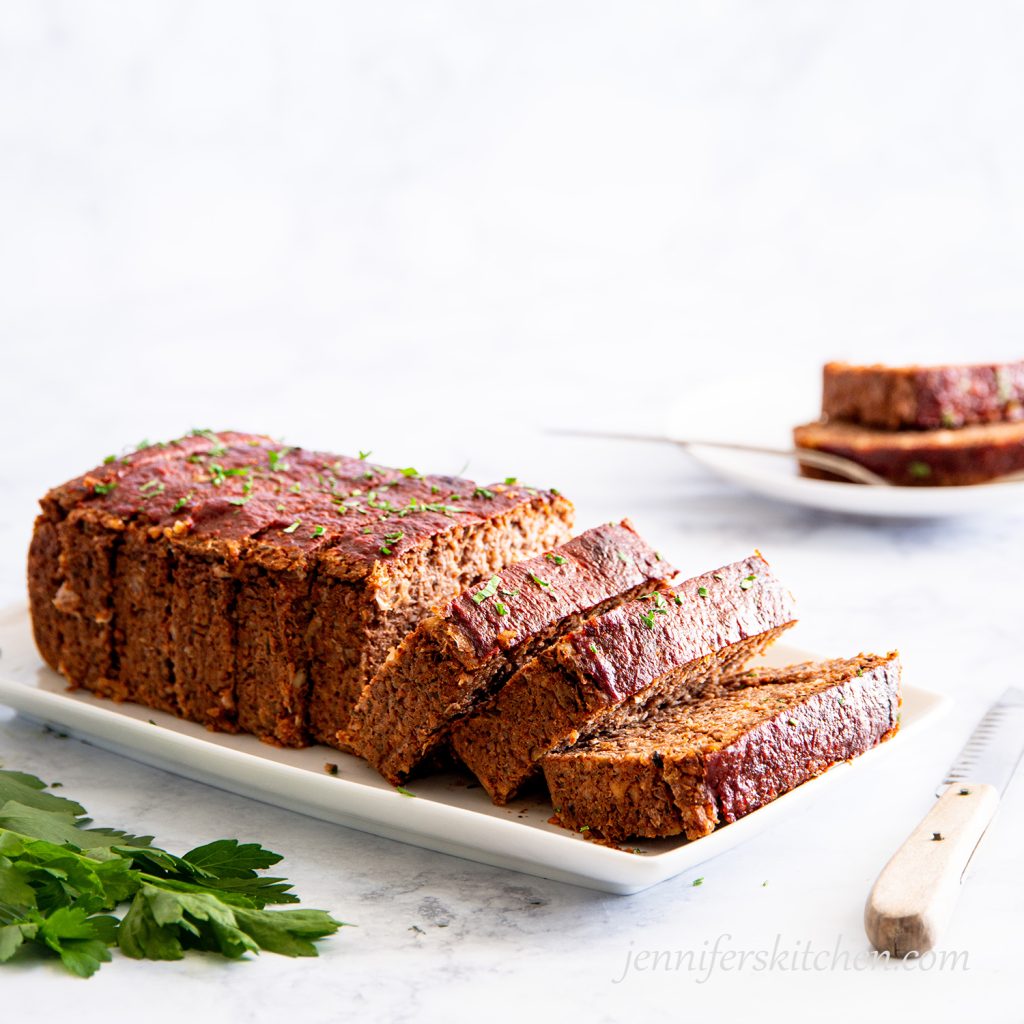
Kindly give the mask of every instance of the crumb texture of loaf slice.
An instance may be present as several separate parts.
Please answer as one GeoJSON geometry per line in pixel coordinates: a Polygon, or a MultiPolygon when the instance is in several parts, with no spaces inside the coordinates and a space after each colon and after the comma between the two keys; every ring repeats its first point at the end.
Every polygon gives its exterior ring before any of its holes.
{"type": "Polygon", "coordinates": [[[843,421],[887,431],[953,429],[973,424],[1010,422],[1024,419],[1024,361],[996,364],[891,367],[881,365],[855,365],[839,362],[826,363],[823,373],[822,417],[828,421],[843,421]]]}
{"type": "Polygon", "coordinates": [[[393,783],[399,783],[447,740],[455,723],[496,691],[531,657],[589,616],[600,613],[653,588],[676,572],[640,537],[628,521],[596,527],[538,557],[512,565],[451,600],[439,613],[426,619],[394,649],[363,692],[343,740],[393,783]]]}
{"type": "Polygon", "coordinates": [[[645,719],[587,738],[572,748],[544,757],[543,769],[559,823],[575,831],[586,830],[615,843],[631,837],[655,838],[681,835],[694,840],[759,808],[839,762],[858,756],[897,732],[901,699],[899,657],[894,651],[886,656],[867,655],[777,669],[760,669],[711,684],[701,699],[660,709],[645,719]]]}
{"type": "MultiPolygon", "coordinates": [[[[857,462],[893,484],[904,486],[960,486],[982,483],[1024,470],[1024,426],[1023,422],[967,426],[954,430],[888,432],[840,422],[816,422],[795,427],[793,435],[795,446],[835,454],[857,462]]],[[[800,469],[804,476],[819,479],[840,479],[825,471],[801,464],[800,469]]]]}
{"type": "Polygon", "coordinates": [[[361,459],[287,446],[261,435],[198,430],[187,437],[113,458],[43,497],[29,555],[28,582],[34,632],[42,657],[74,686],[164,709],[224,731],[250,730],[271,743],[303,746],[312,734],[333,739],[361,688],[392,647],[433,605],[449,599],[478,577],[568,539],[573,506],[556,492],[503,484],[479,487],[467,480],[385,468],[361,459]],[[333,611],[346,613],[340,621],[322,618],[333,611]]]}
{"type": "Polygon", "coordinates": [[[476,776],[495,803],[504,804],[539,772],[539,763],[546,754],[572,745],[581,738],[643,717],[659,705],[689,699],[722,674],[737,670],[795,623],[792,596],[771,573],[765,560],[758,554],[594,617],[524,666],[481,710],[458,724],[451,737],[455,753],[476,776]]]}

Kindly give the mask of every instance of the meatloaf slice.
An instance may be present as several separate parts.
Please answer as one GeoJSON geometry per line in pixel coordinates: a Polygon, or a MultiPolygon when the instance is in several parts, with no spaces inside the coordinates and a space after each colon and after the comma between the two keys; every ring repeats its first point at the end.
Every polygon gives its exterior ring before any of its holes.
{"type": "Polygon", "coordinates": [[[880,365],[861,366],[832,361],[824,366],[822,414],[827,421],[846,421],[883,430],[958,428],[966,425],[1014,421],[1024,418],[1024,361],[999,364],[891,367],[880,365]]]}
{"type": "MultiPolygon", "coordinates": [[[[894,484],[904,486],[950,486],[978,484],[1024,470],[1024,426],[1023,422],[967,426],[954,430],[888,432],[845,423],[812,423],[796,427],[793,434],[795,446],[839,455],[859,463],[894,484]]],[[[804,476],[819,479],[841,479],[829,473],[801,463],[800,470],[804,476]]]]}
{"type": "Polygon", "coordinates": [[[446,741],[456,721],[496,692],[522,664],[560,635],[574,628],[585,618],[633,598],[676,572],[638,536],[629,521],[594,528],[540,557],[512,565],[479,586],[462,593],[437,614],[427,617],[390,655],[363,692],[347,730],[339,739],[362,755],[393,784],[401,781],[421,762],[446,741]]]}
{"type": "Polygon", "coordinates": [[[901,699],[899,658],[895,652],[885,656],[861,655],[850,659],[756,671],[744,677],[723,679],[695,702],[663,708],[644,719],[586,739],[569,749],[544,757],[542,765],[559,823],[575,831],[590,831],[614,842],[630,837],[665,837],[684,833],[690,840],[709,834],[719,823],[734,821],[838,763],[861,754],[897,732],[901,699]]]}
{"type": "Polygon", "coordinates": [[[723,673],[736,670],[794,624],[792,599],[759,554],[592,618],[522,668],[481,711],[458,725],[452,735],[454,750],[499,805],[509,801],[537,771],[540,760],[550,752],[568,747],[581,738],[642,718],[652,707],[692,697],[723,673]]]}
{"type": "Polygon", "coordinates": [[[169,710],[217,729],[250,731],[274,743],[302,746],[312,734],[332,742],[360,690],[395,643],[435,604],[446,601],[477,579],[568,538],[573,506],[555,492],[502,484],[481,488],[468,481],[387,468],[359,459],[289,447],[257,434],[200,432],[116,458],[46,494],[28,559],[30,604],[37,643],[45,660],[75,686],[169,710]]]}

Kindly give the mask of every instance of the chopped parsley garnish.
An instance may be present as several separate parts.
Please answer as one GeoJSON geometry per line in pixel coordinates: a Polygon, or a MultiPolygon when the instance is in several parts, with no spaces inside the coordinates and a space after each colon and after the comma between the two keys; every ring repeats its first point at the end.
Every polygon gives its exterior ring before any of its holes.
{"type": "Polygon", "coordinates": [[[552,584],[536,575],[531,573],[530,576],[531,580],[542,589],[547,590],[551,589],[552,584]]]}
{"type": "Polygon", "coordinates": [[[595,643],[592,642],[588,644],[588,648],[595,656],[599,655],[598,649],[595,643]]]}
{"type": "Polygon", "coordinates": [[[372,451],[368,450],[365,451],[361,450],[358,453],[359,460],[364,461],[372,454],[372,451]]]}
{"type": "Polygon", "coordinates": [[[682,605],[683,601],[680,595],[676,593],[673,598],[676,605],[682,605]]]}
{"type": "Polygon", "coordinates": [[[544,557],[557,566],[561,566],[567,562],[567,559],[563,556],[547,553],[544,557]]]}
{"type": "Polygon", "coordinates": [[[668,615],[668,605],[660,591],[644,596],[643,600],[653,599],[653,607],[646,613],[641,616],[641,620],[646,627],[653,630],[657,614],[668,615]]]}
{"type": "Polygon", "coordinates": [[[110,493],[117,486],[115,481],[106,484],[98,483],[94,485],[94,493],[98,495],[105,495],[110,493]]]}
{"type": "Polygon", "coordinates": [[[268,450],[267,454],[270,472],[276,472],[285,470],[289,467],[285,459],[288,453],[294,449],[287,447],[278,451],[268,450]]]}
{"type": "Polygon", "coordinates": [[[295,482],[289,487],[289,491],[294,494],[300,494],[302,490],[302,486],[300,482],[295,482]]]}
{"type": "Polygon", "coordinates": [[[292,534],[299,528],[301,524],[301,520],[296,519],[290,526],[284,528],[281,532],[288,534],[292,534]]]}
{"type": "Polygon", "coordinates": [[[316,525],[312,532],[312,537],[318,537],[322,536],[325,532],[325,527],[322,525],[316,525]]]}
{"type": "Polygon", "coordinates": [[[501,588],[501,593],[505,596],[510,598],[514,598],[520,595],[520,588],[516,588],[512,589],[501,588]]]}
{"type": "Polygon", "coordinates": [[[692,887],[697,887],[702,885],[704,881],[704,877],[702,876],[695,879],[692,883],[692,887]]]}
{"type": "Polygon", "coordinates": [[[431,512],[449,516],[454,513],[460,513],[466,511],[458,506],[441,503],[421,503],[412,498],[408,506],[398,509],[388,503],[390,510],[402,518],[418,512],[431,512]]]}
{"type": "MultiPolygon", "coordinates": [[[[698,596],[705,598],[708,596],[709,592],[707,587],[701,586],[697,589],[698,596]]],[[[677,603],[679,603],[678,598],[677,594],[677,603]]]]}
{"type": "Polygon", "coordinates": [[[149,447],[151,443],[148,439],[144,439],[135,445],[135,451],[141,451],[149,447]]]}
{"type": "Polygon", "coordinates": [[[493,499],[495,496],[494,492],[484,487],[476,487],[473,494],[473,497],[479,497],[487,499],[493,499]]]}
{"type": "Polygon", "coordinates": [[[414,468],[410,467],[400,469],[400,472],[403,477],[410,478],[418,478],[422,475],[414,468]]]}
{"type": "Polygon", "coordinates": [[[373,531],[372,527],[364,527],[361,532],[364,534],[371,534],[373,531]]]}
{"type": "Polygon", "coordinates": [[[512,476],[506,477],[504,481],[505,485],[509,486],[513,486],[518,482],[517,477],[512,476]]]}
{"type": "Polygon", "coordinates": [[[189,493],[179,498],[172,507],[172,512],[177,512],[191,502],[193,498],[193,492],[189,492],[189,493]]]}
{"type": "Polygon", "coordinates": [[[505,604],[500,601],[496,601],[494,606],[496,611],[499,616],[506,616],[508,613],[508,608],[505,604]]]}
{"type": "Polygon", "coordinates": [[[103,464],[107,465],[117,461],[117,455],[107,455],[103,460],[103,464]]]}
{"type": "Polygon", "coordinates": [[[276,506],[276,511],[281,512],[282,512],[286,510],[286,506],[284,504],[280,503],[276,506]]]}
{"type": "Polygon", "coordinates": [[[249,496],[242,496],[228,499],[229,504],[240,507],[245,505],[249,502],[250,498],[249,496]]]}
{"type": "Polygon", "coordinates": [[[748,590],[752,588],[757,579],[756,574],[750,574],[742,579],[739,585],[741,590],[748,590]]]}
{"type": "Polygon", "coordinates": [[[480,604],[494,596],[498,591],[500,581],[498,576],[492,576],[484,586],[472,596],[473,603],[480,604]]]}
{"type": "Polygon", "coordinates": [[[928,463],[921,461],[913,461],[908,466],[908,471],[911,476],[918,479],[928,478],[931,474],[932,470],[928,463]]]}
{"type": "Polygon", "coordinates": [[[155,487],[158,491],[163,489],[163,485],[158,479],[152,479],[139,487],[139,492],[146,492],[154,489],[155,487]]]}
{"type": "Polygon", "coordinates": [[[556,496],[560,496],[561,494],[560,490],[554,487],[553,487],[549,489],[549,490],[551,494],[556,496]]]}
{"type": "Polygon", "coordinates": [[[400,530],[395,530],[384,535],[385,544],[380,547],[380,553],[386,555],[392,554],[394,544],[398,542],[404,535],[404,531],[400,530]]]}
{"type": "Polygon", "coordinates": [[[401,786],[396,786],[395,789],[398,794],[404,797],[410,798],[414,798],[415,794],[411,792],[407,789],[401,786]]]}

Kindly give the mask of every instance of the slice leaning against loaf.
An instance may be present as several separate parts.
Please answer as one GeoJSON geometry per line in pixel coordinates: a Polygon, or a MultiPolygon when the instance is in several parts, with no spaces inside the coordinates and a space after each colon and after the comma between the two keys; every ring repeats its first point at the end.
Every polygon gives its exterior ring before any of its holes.
{"type": "MultiPolygon", "coordinates": [[[[966,426],[958,429],[888,432],[841,422],[817,422],[796,427],[793,433],[795,446],[838,455],[856,462],[896,485],[915,486],[955,486],[981,483],[1024,470],[1024,421],[966,426]]],[[[830,473],[800,464],[801,475],[821,479],[838,479],[830,473]]]]}
{"type": "Polygon", "coordinates": [[[588,831],[614,842],[631,837],[666,837],[684,833],[691,840],[711,833],[718,824],[732,822],[841,762],[861,754],[897,732],[901,699],[899,658],[895,651],[883,657],[863,654],[854,658],[755,671],[746,677],[721,680],[696,702],[659,709],[644,720],[590,738],[565,751],[545,756],[542,765],[559,823],[576,831],[588,831]]]}
{"type": "Polygon", "coordinates": [[[425,619],[390,655],[363,691],[347,728],[337,735],[340,742],[358,752],[393,784],[404,780],[417,765],[446,741],[455,722],[504,684],[517,669],[546,645],[588,617],[647,591],[676,572],[625,521],[593,528],[545,555],[515,564],[452,599],[440,612],[425,619]]]}
{"type": "Polygon", "coordinates": [[[792,598],[759,554],[682,583],[673,590],[663,590],[593,618],[523,667],[479,713],[459,724],[452,736],[454,751],[474,773],[496,804],[507,803],[536,772],[543,755],[570,746],[582,737],[635,720],[653,706],[691,698],[721,674],[737,670],[794,624],[792,598]]]}

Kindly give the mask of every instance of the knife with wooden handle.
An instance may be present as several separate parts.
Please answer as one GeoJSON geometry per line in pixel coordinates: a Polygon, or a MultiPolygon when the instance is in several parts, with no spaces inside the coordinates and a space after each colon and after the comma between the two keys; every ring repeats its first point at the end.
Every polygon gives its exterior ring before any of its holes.
{"type": "Polygon", "coordinates": [[[884,868],[870,893],[865,909],[865,930],[875,948],[900,958],[924,953],[933,948],[954,910],[964,873],[1024,752],[1024,689],[1010,688],[986,713],[940,786],[937,802],[884,868]]]}

